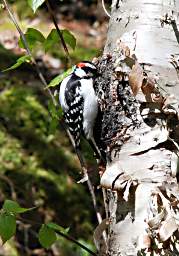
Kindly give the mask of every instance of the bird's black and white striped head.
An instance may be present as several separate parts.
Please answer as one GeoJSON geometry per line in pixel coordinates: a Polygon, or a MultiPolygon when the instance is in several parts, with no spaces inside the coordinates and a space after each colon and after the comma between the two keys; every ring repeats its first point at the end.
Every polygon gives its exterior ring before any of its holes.
{"type": "Polygon", "coordinates": [[[81,62],[76,65],[74,70],[73,73],[77,76],[81,78],[92,78],[96,76],[97,72],[96,66],[91,62],[87,61],[83,61],[81,62]]]}

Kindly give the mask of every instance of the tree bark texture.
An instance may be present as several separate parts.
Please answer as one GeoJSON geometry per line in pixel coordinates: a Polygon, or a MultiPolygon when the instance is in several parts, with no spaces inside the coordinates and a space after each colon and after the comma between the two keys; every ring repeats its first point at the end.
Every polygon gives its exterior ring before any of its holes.
{"type": "Polygon", "coordinates": [[[101,176],[101,186],[106,189],[107,199],[107,214],[106,218],[98,229],[98,239],[100,231],[107,230],[107,248],[101,245],[96,237],[96,242],[99,249],[99,255],[108,255],[112,256],[123,255],[133,256],[140,255],[179,255],[179,247],[178,243],[179,235],[179,190],[177,181],[178,177],[179,133],[178,108],[179,92],[179,30],[179,1],[169,0],[124,0],[119,1],[113,0],[107,40],[103,56],[96,61],[101,76],[96,79],[96,91],[99,99],[100,113],[98,120],[98,134],[95,134],[97,142],[101,145],[101,149],[107,156],[107,165],[101,176]]]}

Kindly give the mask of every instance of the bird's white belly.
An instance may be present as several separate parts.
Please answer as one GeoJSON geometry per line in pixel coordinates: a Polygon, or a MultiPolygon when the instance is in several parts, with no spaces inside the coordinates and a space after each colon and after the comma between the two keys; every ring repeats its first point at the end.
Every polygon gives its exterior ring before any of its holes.
{"type": "Polygon", "coordinates": [[[87,139],[91,139],[93,136],[93,129],[96,117],[97,117],[98,109],[98,103],[97,98],[94,91],[93,86],[93,80],[91,79],[81,79],[81,94],[83,97],[84,101],[83,120],[83,128],[85,135],[87,139]]]}

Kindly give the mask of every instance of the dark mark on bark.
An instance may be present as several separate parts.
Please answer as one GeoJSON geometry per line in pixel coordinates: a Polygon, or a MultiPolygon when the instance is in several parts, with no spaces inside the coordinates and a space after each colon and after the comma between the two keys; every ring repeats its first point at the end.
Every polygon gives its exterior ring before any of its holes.
{"type": "Polygon", "coordinates": [[[127,19],[128,19],[126,25],[125,23],[125,28],[126,28],[130,21],[130,16],[128,16],[127,19]]]}
{"type": "Polygon", "coordinates": [[[172,20],[171,23],[173,29],[178,43],[179,45],[179,31],[177,27],[176,21],[174,20],[172,20]]]}
{"type": "Polygon", "coordinates": [[[123,19],[120,17],[119,17],[115,19],[117,20],[115,21],[119,22],[123,19]]]}
{"type": "Polygon", "coordinates": [[[137,111],[138,103],[133,95],[130,85],[129,86],[128,76],[125,72],[121,74],[121,78],[116,76],[114,64],[119,53],[117,53],[112,56],[104,56],[99,59],[98,65],[98,70],[101,76],[96,79],[95,87],[96,93],[98,97],[100,110],[96,124],[99,126],[94,128],[94,135],[97,142],[101,147],[102,150],[107,153],[107,148],[113,148],[117,147],[118,152],[121,146],[128,138],[124,135],[129,127],[136,127],[138,123],[137,116],[137,111]],[[119,140],[122,143],[118,144],[119,140]]]}
{"type": "MultiPolygon", "coordinates": [[[[120,6],[119,2],[120,2],[120,0],[118,0],[116,1],[116,9],[118,9],[120,6]]],[[[121,0],[122,1],[122,0],[121,0]]]]}
{"type": "Polygon", "coordinates": [[[124,172],[121,172],[120,174],[116,176],[117,177],[113,180],[112,184],[112,188],[110,189],[114,190],[114,187],[116,182],[119,178],[120,176],[124,174],[124,172]]]}
{"type": "Polygon", "coordinates": [[[174,14],[174,12],[172,9],[172,15],[170,15],[167,13],[166,12],[160,20],[162,28],[163,27],[165,23],[166,24],[172,25],[173,30],[175,34],[178,44],[179,44],[179,32],[176,22],[174,14]]]}

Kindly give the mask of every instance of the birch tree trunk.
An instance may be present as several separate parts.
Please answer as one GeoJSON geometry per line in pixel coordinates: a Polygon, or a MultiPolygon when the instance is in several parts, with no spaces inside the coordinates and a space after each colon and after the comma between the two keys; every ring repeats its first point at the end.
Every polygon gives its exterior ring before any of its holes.
{"type": "Polygon", "coordinates": [[[99,70],[102,75],[96,82],[96,90],[98,94],[101,113],[98,123],[100,134],[95,135],[107,157],[107,165],[101,176],[101,185],[106,191],[107,195],[106,218],[95,232],[97,246],[99,250],[99,255],[109,255],[113,256],[120,255],[179,255],[179,247],[178,243],[179,235],[178,231],[179,225],[179,191],[177,182],[178,176],[179,130],[178,113],[179,91],[179,32],[177,26],[179,27],[179,0],[113,0],[107,40],[103,56],[97,62],[99,70]],[[98,240],[100,230],[102,234],[102,230],[107,229],[107,247],[101,246],[98,240]]]}

